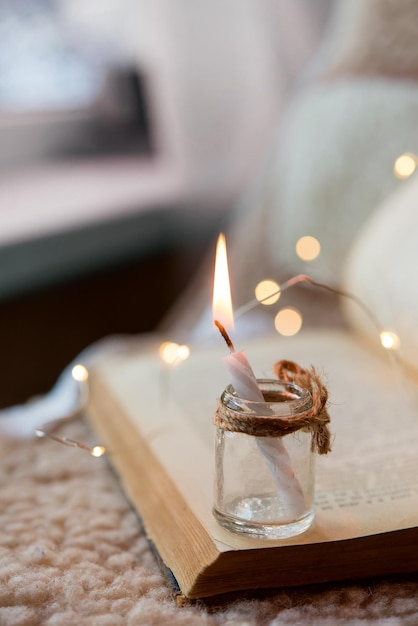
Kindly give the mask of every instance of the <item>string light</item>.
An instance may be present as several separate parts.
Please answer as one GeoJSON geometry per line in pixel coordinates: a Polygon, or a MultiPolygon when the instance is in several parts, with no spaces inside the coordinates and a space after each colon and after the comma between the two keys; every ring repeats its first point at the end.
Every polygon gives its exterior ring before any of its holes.
{"type": "MultiPolygon", "coordinates": [[[[381,344],[384,348],[395,352],[400,347],[400,337],[392,331],[382,329],[372,311],[356,296],[343,290],[336,289],[325,284],[317,282],[307,275],[302,274],[293,277],[280,285],[274,281],[270,280],[261,281],[257,286],[261,291],[256,291],[256,298],[238,309],[235,317],[240,317],[259,304],[271,304],[277,301],[283,291],[300,283],[307,283],[313,286],[352,300],[358,305],[369,318],[379,332],[381,344]]],[[[60,437],[54,434],[53,431],[79,416],[84,409],[87,401],[88,391],[87,385],[89,376],[88,370],[82,364],[77,364],[72,369],[71,376],[79,385],[80,397],[79,406],[71,413],[64,417],[52,421],[34,430],[37,437],[48,438],[62,444],[87,451],[90,455],[97,458],[110,453],[103,445],[89,446],[79,441],[66,437],[60,437]]],[[[285,307],[276,314],[274,322],[277,332],[285,336],[292,336],[298,333],[302,326],[303,322],[302,314],[295,307],[285,307]]],[[[187,359],[190,355],[190,349],[186,344],[181,345],[168,341],[162,343],[159,348],[159,356],[166,364],[176,364],[187,359]]]]}
{"type": "MultiPolygon", "coordinates": [[[[88,382],[89,374],[87,368],[81,364],[76,364],[71,371],[71,376],[79,384],[79,405],[74,411],[61,418],[51,421],[34,430],[35,435],[40,438],[46,438],[70,447],[76,447],[87,452],[96,459],[110,452],[102,445],[95,445],[91,447],[84,443],[64,436],[62,437],[54,434],[54,431],[81,415],[87,403],[88,393],[88,382]]],[[[190,355],[190,347],[184,344],[180,345],[174,342],[163,342],[159,348],[159,353],[162,360],[166,363],[171,365],[175,365],[187,359],[190,355]]]]}
{"type": "Polygon", "coordinates": [[[88,377],[88,370],[81,364],[76,364],[72,369],[72,378],[78,382],[83,382],[87,381],[88,377]]]}
{"type": "Polygon", "coordinates": [[[81,414],[81,406],[79,409],[71,413],[66,416],[49,422],[34,430],[34,432],[37,437],[42,438],[46,438],[70,447],[75,447],[87,452],[92,456],[97,458],[102,456],[108,452],[104,446],[98,445],[91,447],[84,443],[64,436],[62,437],[54,434],[54,431],[73,420],[81,414]]]}
{"type": "Polygon", "coordinates": [[[186,360],[190,355],[190,347],[184,344],[178,347],[178,358],[182,361],[186,360]]]}
{"type": "Polygon", "coordinates": [[[279,300],[281,294],[280,287],[277,282],[269,279],[265,279],[258,283],[255,289],[255,296],[258,302],[264,305],[271,305],[275,303],[279,300]]]}
{"type": "MultiPolygon", "coordinates": [[[[282,293],[286,290],[300,283],[306,282],[310,285],[351,300],[357,304],[363,311],[380,333],[383,330],[380,325],[376,317],[370,309],[356,296],[344,290],[337,289],[329,286],[327,284],[316,281],[306,274],[302,274],[295,276],[280,285],[278,290],[282,293]]],[[[238,318],[245,314],[257,306],[260,302],[256,299],[254,299],[239,308],[236,312],[235,317],[238,318]]],[[[266,297],[274,296],[274,292],[266,297]]]]}
{"type": "Polygon", "coordinates": [[[162,343],[159,348],[159,354],[161,359],[166,363],[171,365],[175,365],[189,358],[190,354],[190,349],[186,344],[180,345],[174,342],[167,341],[162,343]]]}
{"type": "Polygon", "coordinates": [[[400,346],[400,338],[396,333],[392,331],[385,330],[380,332],[380,340],[383,347],[389,350],[397,350],[400,346]]]}
{"type": "Polygon", "coordinates": [[[417,162],[417,156],[411,153],[404,153],[398,157],[395,161],[393,170],[396,177],[400,179],[406,179],[410,177],[414,172],[416,168],[417,162]]]}
{"type": "Polygon", "coordinates": [[[315,259],[319,256],[321,249],[320,243],[315,237],[307,235],[300,238],[297,242],[295,247],[296,253],[301,260],[307,261],[311,261],[315,259]]]}
{"type": "Polygon", "coordinates": [[[277,332],[285,336],[292,336],[298,333],[301,329],[303,320],[300,312],[296,308],[292,307],[287,307],[280,310],[276,315],[274,319],[274,325],[277,332]]]}
{"type": "Polygon", "coordinates": [[[93,447],[90,452],[92,456],[96,457],[100,457],[104,455],[106,453],[106,449],[104,446],[100,445],[97,445],[93,447]]]}
{"type": "Polygon", "coordinates": [[[34,430],[35,435],[40,438],[46,438],[70,447],[75,447],[87,452],[92,456],[97,458],[102,456],[108,452],[104,446],[98,445],[91,447],[84,443],[65,436],[61,437],[53,433],[58,429],[81,415],[86,406],[88,398],[88,388],[87,383],[89,376],[87,368],[81,364],[76,364],[71,371],[72,378],[78,383],[79,399],[78,406],[72,411],[66,415],[55,420],[52,420],[34,430]]]}

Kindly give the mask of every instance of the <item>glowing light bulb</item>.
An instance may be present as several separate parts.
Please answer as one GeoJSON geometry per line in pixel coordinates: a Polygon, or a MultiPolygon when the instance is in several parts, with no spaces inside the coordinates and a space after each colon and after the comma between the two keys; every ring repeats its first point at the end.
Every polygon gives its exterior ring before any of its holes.
{"type": "Polygon", "coordinates": [[[409,153],[404,153],[397,158],[394,164],[393,170],[396,177],[400,179],[407,179],[412,175],[416,168],[417,162],[417,158],[415,154],[409,153]]]}
{"type": "Polygon", "coordinates": [[[83,365],[79,364],[76,364],[72,369],[72,375],[73,379],[79,382],[83,382],[87,380],[88,378],[88,371],[83,365]]]}
{"type": "Polygon", "coordinates": [[[281,294],[280,291],[280,287],[278,283],[272,280],[266,279],[258,283],[255,289],[255,297],[261,304],[266,305],[270,305],[276,303],[279,299],[281,294]]]}
{"type": "Polygon", "coordinates": [[[311,261],[318,257],[320,253],[321,247],[319,241],[315,237],[307,235],[302,237],[297,241],[296,246],[296,252],[300,259],[307,261],[311,261]]]}
{"type": "Polygon", "coordinates": [[[280,310],[276,315],[274,321],[275,328],[277,332],[285,336],[291,336],[297,334],[300,330],[302,326],[303,320],[301,313],[296,309],[292,307],[288,307],[280,310]]]}
{"type": "Polygon", "coordinates": [[[91,449],[90,454],[95,457],[99,457],[103,456],[106,452],[106,450],[104,446],[96,445],[98,446],[95,446],[91,449]]]}
{"type": "Polygon", "coordinates": [[[398,335],[392,331],[382,331],[380,334],[380,340],[383,347],[389,350],[395,350],[399,348],[400,344],[400,339],[398,335]]]}

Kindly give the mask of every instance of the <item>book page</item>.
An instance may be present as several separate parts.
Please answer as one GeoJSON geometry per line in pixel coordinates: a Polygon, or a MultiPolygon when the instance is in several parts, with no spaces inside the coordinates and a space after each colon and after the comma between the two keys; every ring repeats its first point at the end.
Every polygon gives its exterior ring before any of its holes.
{"type": "MultiPolygon", "coordinates": [[[[331,429],[334,437],[332,453],[317,459],[316,500],[316,519],[312,528],[306,533],[290,540],[277,542],[281,545],[345,539],[418,526],[418,465],[416,451],[418,436],[418,395],[416,386],[406,380],[383,349],[379,357],[369,351],[349,335],[342,332],[317,331],[286,339],[277,335],[249,342],[244,348],[257,376],[261,378],[272,377],[273,363],[282,358],[296,360],[303,368],[313,365],[325,374],[330,395],[331,429]]],[[[217,399],[229,381],[220,358],[226,353],[222,345],[203,349],[192,348],[190,359],[174,367],[163,365],[156,352],[139,355],[130,362],[123,362],[109,372],[109,384],[141,431],[170,476],[179,484],[190,508],[219,544],[227,549],[266,545],[260,540],[242,538],[219,527],[212,516],[214,415],[217,399]]]]}

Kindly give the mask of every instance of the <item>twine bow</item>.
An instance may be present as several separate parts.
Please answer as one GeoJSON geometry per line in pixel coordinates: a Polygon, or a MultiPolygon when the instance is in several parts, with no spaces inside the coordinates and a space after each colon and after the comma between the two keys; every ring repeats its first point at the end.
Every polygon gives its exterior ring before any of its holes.
{"type": "MultiPolygon", "coordinates": [[[[284,417],[280,416],[262,416],[235,411],[227,407],[219,400],[217,410],[215,414],[215,424],[224,430],[239,432],[258,437],[281,437],[303,429],[312,431],[312,449],[320,454],[326,454],[331,451],[331,436],[328,425],[331,420],[327,410],[328,392],[317,371],[312,367],[307,371],[294,362],[286,360],[280,360],[274,366],[274,372],[279,381],[294,384],[309,392],[312,398],[312,406],[305,411],[294,415],[284,417]]],[[[273,402],[277,400],[280,392],[269,391],[263,394],[266,402],[273,402]]]]}

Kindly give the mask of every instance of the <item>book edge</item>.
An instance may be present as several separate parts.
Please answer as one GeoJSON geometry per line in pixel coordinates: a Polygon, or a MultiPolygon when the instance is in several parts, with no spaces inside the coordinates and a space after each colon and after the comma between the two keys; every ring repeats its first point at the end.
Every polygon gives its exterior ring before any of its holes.
{"type": "Polygon", "coordinates": [[[108,461],[117,477],[126,496],[139,517],[148,541],[154,545],[161,561],[172,575],[182,593],[187,597],[197,578],[205,568],[211,565],[218,559],[219,553],[215,542],[187,505],[177,487],[166,473],[138,431],[126,416],[123,422],[119,418],[117,427],[113,423],[112,417],[117,412],[119,416],[124,414],[123,410],[115,401],[94,374],[89,383],[95,391],[91,394],[87,414],[88,419],[95,431],[102,439],[104,444],[115,449],[122,447],[124,442],[137,440],[140,451],[140,459],[110,453],[108,461]],[[163,489],[158,477],[164,478],[164,491],[170,494],[171,509],[158,507],[161,513],[164,508],[171,521],[177,515],[183,522],[176,527],[176,550],[170,549],[171,544],[160,537],[164,524],[153,515],[153,503],[149,504],[146,498],[142,497],[145,490],[153,494],[154,503],[158,501],[156,494],[163,489]],[[143,470],[148,461],[153,465],[153,472],[142,472],[141,493],[138,492],[138,481],[133,481],[132,474],[143,470]],[[194,550],[187,550],[191,542],[194,550]],[[97,407],[98,397],[102,399],[97,407]],[[131,461],[132,468],[126,468],[131,461]],[[93,407],[92,396],[96,400],[93,407]]]}

